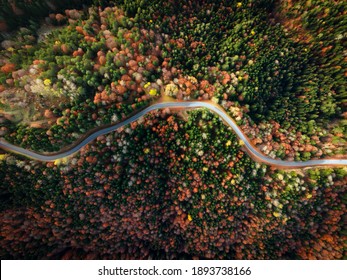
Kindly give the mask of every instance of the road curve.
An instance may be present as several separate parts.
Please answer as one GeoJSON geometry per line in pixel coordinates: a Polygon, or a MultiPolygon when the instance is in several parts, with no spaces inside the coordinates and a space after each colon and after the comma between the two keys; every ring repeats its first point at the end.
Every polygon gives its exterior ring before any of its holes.
{"type": "Polygon", "coordinates": [[[206,108],[217,114],[232,128],[239,138],[245,143],[244,147],[246,148],[248,154],[255,160],[262,163],[280,168],[293,169],[309,167],[329,166],[332,167],[347,166],[347,159],[321,159],[305,161],[288,161],[270,158],[259,151],[251,142],[235,122],[225,111],[221,106],[208,101],[178,101],[168,102],[164,101],[153,104],[125,120],[119,123],[106,128],[102,128],[90,134],[66,151],[48,154],[44,154],[31,151],[9,143],[1,138],[0,141],[0,148],[15,153],[37,160],[45,162],[51,162],[71,155],[79,151],[83,147],[101,135],[109,133],[133,122],[137,120],[151,111],[166,108],[184,108],[188,109],[193,108],[206,108]]]}

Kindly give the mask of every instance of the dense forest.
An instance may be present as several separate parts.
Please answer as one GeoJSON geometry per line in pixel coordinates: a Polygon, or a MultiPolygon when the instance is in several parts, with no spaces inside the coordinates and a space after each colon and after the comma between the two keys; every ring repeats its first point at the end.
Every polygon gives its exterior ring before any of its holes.
{"type": "MultiPolygon", "coordinates": [[[[347,156],[347,93],[346,89],[347,65],[346,41],[347,35],[347,1],[278,1],[270,0],[250,1],[143,1],[33,1],[0,0],[0,137],[11,143],[39,152],[59,151],[77,141],[91,129],[119,122],[165,96],[178,100],[209,100],[222,106],[261,151],[273,158],[304,161],[310,159],[347,156]]],[[[0,257],[5,258],[74,258],[168,259],[177,258],[233,259],[341,259],[346,257],[346,168],[316,169],[287,171],[269,167],[254,161],[246,154],[243,144],[219,118],[207,110],[174,110],[164,109],[152,113],[127,127],[98,138],[72,157],[50,163],[43,163],[5,152],[0,153],[0,198],[1,204],[0,257]]]]}

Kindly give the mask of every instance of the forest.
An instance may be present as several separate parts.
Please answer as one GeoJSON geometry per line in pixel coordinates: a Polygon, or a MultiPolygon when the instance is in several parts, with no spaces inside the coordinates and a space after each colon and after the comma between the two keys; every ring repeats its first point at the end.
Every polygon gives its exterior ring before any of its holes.
{"type": "MultiPolygon", "coordinates": [[[[347,93],[346,89],[347,65],[347,2],[318,0],[302,1],[259,0],[235,1],[218,0],[188,1],[126,1],[48,1],[0,0],[0,138],[24,148],[43,153],[58,152],[73,144],[91,130],[119,122],[163,98],[186,101],[209,101],[220,105],[238,124],[257,148],[269,157],[293,161],[347,157],[347,93]]],[[[346,259],[346,236],[347,168],[307,168],[288,171],[268,166],[251,159],[234,133],[214,114],[205,109],[186,110],[160,109],[121,129],[99,137],[73,156],[52,162],[40,162],[0,150],[0,257],[14,259],[346,259]]]]}

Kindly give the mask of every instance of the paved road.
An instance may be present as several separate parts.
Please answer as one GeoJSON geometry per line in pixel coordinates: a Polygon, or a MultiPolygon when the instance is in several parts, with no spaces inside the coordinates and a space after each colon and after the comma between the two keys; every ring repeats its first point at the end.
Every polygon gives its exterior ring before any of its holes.
{"type": "Polygon", "coordinates": [[[81,141],[79,141],[76,145],[65,151],[48,154],[37,153],[11,144],[0,138],[0,148],[15,153],[20,154],[33,159],[46,162],[54,161],[71,155],[77,152],[86,145],[98,137],[98,136],[106,134],[137,120],[149,112],[154,110],[166,108],[183,108],[187,109],[192,108],[206,108],[216,113],[234,130],[237,135],[244,143],[248,154],[256,161],[280,168],[294,169],[298,168],[324,166],[338,167],[339,166],[347,166],[347,159],[323,159],[304,161],[288,161],[277,159],[273,159],[260,152],[251,142],[231,117],[227,114],[223,108],[218,105],[208,101],[185,101],[179,102],[173,101],[175,102],[159,102],[148,107],[120,123],[106,128],[102,128],[94,132],[81,141]]]}

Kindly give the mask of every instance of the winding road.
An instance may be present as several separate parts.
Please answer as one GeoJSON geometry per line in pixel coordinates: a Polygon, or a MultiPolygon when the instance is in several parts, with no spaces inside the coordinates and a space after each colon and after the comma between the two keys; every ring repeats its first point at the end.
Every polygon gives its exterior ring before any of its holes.
{"type": "Polygon", "coordinates": [[[199,108],[207,108],[220,116],[223,121],[229,125],[243,142],[247,153],[255,160],[262,163],[280,168],[291,169],[310,167],[340,167],[347,166],[347,159],[321,159],[305,161],[288,161],[270,158],[262,153],[255,147],[244,133],[231,117],[226,112],[222,107],[214,103],[207,101],[175,101],[171,102],[163,101],[154,104],[146,108],[125,120],[117,124],[105,128],[101,128],[91,133],[67,150],[55,153],[46,154],[34,152],[9,143],[1,138],[0,141],[0,148],[18,154],[37,160],[45,162],[50,162],[67,157],[77,152],[86,145],[101,135],[107,134],[131,123],[137,120],[151,111],[166,108],[182,108],[186,109],[199,108]]]}

